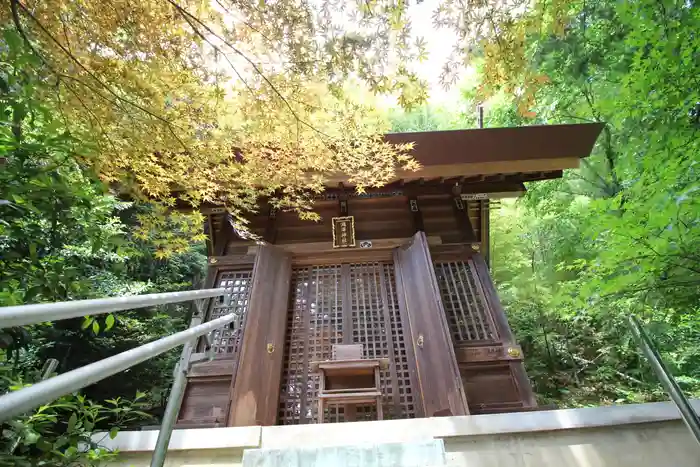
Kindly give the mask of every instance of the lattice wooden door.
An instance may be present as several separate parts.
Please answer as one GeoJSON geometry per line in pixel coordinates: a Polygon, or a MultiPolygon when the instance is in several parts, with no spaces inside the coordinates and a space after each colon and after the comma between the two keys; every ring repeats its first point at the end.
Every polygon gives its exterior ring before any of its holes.
{"type": "Polygon", "coordinates": [[[215,358],[237,359],[240,351],[241,340],[244,327],[250,291],[250,284],[252,271],[247,270],[243,271],[223,271],[219,273],[216,286],[226,288],[231,294],[231,300],[228,304],[223,297],[218,297],[211,305],[206,321],[217,319],[230,313],[234,313],[238,316],[228,327],[214,331],[212,347],[215,353],[215,358]]]}
{"type": "MultiPolygon", "coordinates": [[[[318,421],[317,404],[318,376],[309,374],[309,362],[331,359],[332,344],[355,343],[363,345],[364,358],[390,358],[390,367],[381,374],[383,398],[383,410],[386,418],[411,418],[417,415],[412,387],[406,345],[398,307],[393,264],[379,263],[359,263],[302,267],[293,269],[292,277],[279,415],[279,424],[295,424],[314,423],[318,421]]],[[[330,408],[323,416],[326,422],[345,421],[342,407],[330,408]]],[[[374,419],[376,409],[369,407],[357,409],[356,419],[374,419]]]]}
{"type": "Polygon", "coordinates": [[[455,344],[482,342],[495,342],[499,338],[497,330],[493,320],[492,313],[487,304],[481,285],[475,275],[473,261],[470,259],[465,261],[435,262],[435,272],[452,339],[455,344]]]}
{"type": "MultiPolygon", "coordinates": [[[[252,270],[242,270],[238,271],[218,271],[215,287],[224,287],[231,292],[231,302],[226,302],[222,296],[212,300],[205,320],[209,321],[234,312],[238,317],[228,326],[214,332],[212,345],[215,356],[214,361],[194,364],[188,373],[188,384],[179,415],[178,423],[182,426],[226,426],[229,407],[231,382],[235,375],[239,356],[250,292],[252,270]]],[[[202,338],[198,346],[198,351],[204,351],[204,343],[202,338]]]]}
{"type": "Polygon", "coordinates": [[[533,394],[522,363],[522,352],[515,342],[504,312],[500,304],[483,257],[475,253],[469,258],[451,261],[435,262],[436,277],[466,394],[470,412],[474,414],[506,412],[535,406],[533,394]]]}

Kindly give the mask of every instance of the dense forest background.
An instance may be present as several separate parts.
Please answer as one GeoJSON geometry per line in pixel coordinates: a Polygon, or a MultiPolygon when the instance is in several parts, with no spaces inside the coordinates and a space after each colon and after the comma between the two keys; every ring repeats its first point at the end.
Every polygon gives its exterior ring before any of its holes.
{"type": "MultiPolygon", "coordinates": [[[[484,105],[486,127],[585,122],[607,123],[592,156],[578,170],[567,171],[562,179],[530,184],[524,198],[504,201],[492,214],[492,271],[513,328],[525,352],[527,368],[541,404],[571,407],[659,400],[666,397],[630,337],[625,318],[632,313],[642,318],[687,395],[700,398],[700,8],[692,0],[622,2],[590,0],[570,3],[566,22],[557,26],[556,34],[545,28],[524,28],[517,42],[535,86],[494,86],[493,76],[504,72],[493,68],[488,46],[473,52],[470,78],[455,85],[461,90],[459,100],[449,106],[424,105],[410,109],[384,112],[394,132],[477,127],[476,105],[484,105]]],[[[25,70],[42,64],[16,28],[4,27],[0,49],[0,295],[0,306],[198,288],[207,266],[203,243],[194,237],[180,244],[175,254],[165,255],[143,231],[143,220],[154,207],[139,200],[123,201],[86,161],[98,147],[86,131],[71,130],[59,100],[45,98],[55,82],[25,70]]],[[[171,352],[3,426],[0,465],[34,465],[40,457],[55,466],[75,461],[96,462],[108,455],[95,448],[87,456],[72,448],[94,430],[114,425],[155,424],[162,411],[176,354],[171,352]]],[[[94,320],[79,319],[0,331],[0,393],[38,380],[46,360],[57,359],[61,373],[182,329],[191,313],[187,306],[169,306],[123,313],[94,320]]]]}
{"type": "MultiPolygon", "coordinates": [[[[662,355],[689,396],[700,397],[700,139],[700,8],[692,2],[623,2],[589,1],[582,3],[562,35],[532,34],[525,39],[526,53],[535,74],[546,77],[534,96],[534,103],[526,116],[516,108],[519,100],[502,93],[483,103],[478,98],[479,81],[463,87],[458,108],[426,106],[412,113],[393,113],[393,129],[403,131],[432,130],[477,127],[477,105],[484,104],[486,127],[587,122],[607,123],[591,157],[577,170],[566,171],[563,179],[528,184],[526,196],[516,201],[504,201],[492,215],[492,272],[511,324],[526,354],[526,367],[541,403],[572,407],[617,403],[642,402],[667,398],[631,338],[625,317],[633,313],[646,321],[662,355]]],[[[490,72],[476,65],[478,77],[490,72]]]]}

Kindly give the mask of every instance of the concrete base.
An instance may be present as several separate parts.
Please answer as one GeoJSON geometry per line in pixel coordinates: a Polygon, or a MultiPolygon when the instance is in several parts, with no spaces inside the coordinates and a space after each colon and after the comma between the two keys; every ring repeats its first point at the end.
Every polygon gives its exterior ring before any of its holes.
{"type": "MultiPolygon", "coordinates": [[[[456,467],[656,467],[664,465],[676,467],[700,467],[700,447],[680,418],[678,411],[671,402],[632,405],[488,415],[287,426],[189,429],[173,432],[165,467],[324,467],[345,466],[456,467]]],[[[121,432],[113,441],[104,435],[95,435],[107,448],[120,450],[121,454],[114,467],[148,467],[158,432],[121,432]]],[[[691,402],[696,411],[700,411],[700,400],[691,402]]]]}
{"type": "Polygon", "coordinates": [[[244,451],[242,466],[247,467],[440,467],[445,466],[445,456],[443,440],[430,440],[424,442],[380,444],[372,445],[316,447],[289,449],[253,449],[244,451]]]}

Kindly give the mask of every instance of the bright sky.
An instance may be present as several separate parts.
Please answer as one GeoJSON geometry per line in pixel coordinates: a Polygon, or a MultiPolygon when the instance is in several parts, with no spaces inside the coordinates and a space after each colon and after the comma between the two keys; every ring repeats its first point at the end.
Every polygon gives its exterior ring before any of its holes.
{"type": "MultiPolygon", "coordinates": [[[[428,57],[423,63],[411,63],[411,68],[418,73],[420,77],[429,83],[429,103],[450,109],[453,105],[456,106],[459,100],[459,85],[456,84],[446,91],[440,83],[440,73],[457,39],[456,34],[451,30],[444,28],[436,29],[433,24],[433,14],[441,0],[425,0],[420,3],[416,0],[412,0],[408,9],[408,14],[412,28],[413,42],[418,37],[422,37],[425,43],[428,57]]],[[[396,96],[379,96],[378,103],[383,108],[398,107],[396,96]]],[[[247,68],[247,63],[239,57],[234,55],[228,58],[242,71],[247,68]]],[[[227,62],[221,61],[216,66],[223,71],[230,73],[227,62]]],[[[237,19],[229,15],[224,15],[232,24],[237,19]]],[[[212,39],[212,42],[222,44],[217,39],[212,39]]],[[[236,82],[236,77],[232,75],[232,80],[236,82]]],[[[464,72],[459,76],[464,77],[464,72]]]]}
{"type": "MultiPolygon", "coordinates": [[[[412,64],[411,68],[418,73],[420,77],[429,83],[429,103],[437,106],[441,106],[447,109],[457,108],[459,101],[459,82],[446,90],[440,83],[440,76],[442,69],[448,58],[457,39],[456,33],[446,28],[436,29],[433,24],[433,13],[439,4],[441,0],[425,0],[419,4],[414,0],[408,8],[408,14],[412,27],[413,41],[418,37],[423,37],[428,55],[427,61],[412,64]]],[[[398,107],[396,96],[379,96],[378,102],[380,106],[385,108],[398,107]]],[[[464,72],[459,76],[463,77],[468,72],[464,72]]]]}
{"type": "Polygon", "coordinates": [[[427,44],[428,58],[425,62],[418,64],[414,67],[421,77],[430,83],[430,103],[441,105],[455,102],[458,90],[456,85],[446,91],[440,84],[439,77],[442,69],[457,39],[454,32],[445,28],[436,29],[433,25],[433,13],[439,4],[440,0],[425,0],[419,4],[413,1],[408,10],[414,36],[423,38],[427,44]]]}

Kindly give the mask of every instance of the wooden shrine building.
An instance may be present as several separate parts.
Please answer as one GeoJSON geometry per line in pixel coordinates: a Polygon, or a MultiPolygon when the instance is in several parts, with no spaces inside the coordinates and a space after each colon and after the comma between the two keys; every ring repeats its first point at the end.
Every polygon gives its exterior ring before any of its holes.
{"type": "Polygon", "coordinates": [[[302,424],[383,418],[388,419],[493,413],[536,409],[537,405],[523,365],[523,354],[515,339],[489,273],[489,208],[494,199],[518,196],[525,192],[524,182],[557,178],[589,155],[603,125],[582,124],[388,134],[385,139],[393,143],[415,142],[413,156],[423,165],[421,171],[404,175],[387,186],[360,195],[336,180],[314,201],[322,222],[300,221],[295,213],[279,212],[264,205],[251,221],[251,230],[265,240],[261,245],[238,236],[221,207],[206,207],[209,259],[208,287],[228,287],[233,293],[233,301],[216,300],[194,319],[194,324],[234,312],[240,319],[197,346],[200,361],[191,366],[178,426],[193,427],[302,424]],[[366,397],[345,398],[354,390],[352,368],[370,368],[361,379],[366,397]],[[319,404],[325,396],[353,403],[319,404]],[[200,360],[208,345],[215,358],[200,360]],[[349,350],[355,353],[351,359],[334,354],[349,350]],[[327,374],[321,382],[323,371],[340,376],[332,383],[327,374]]]}

